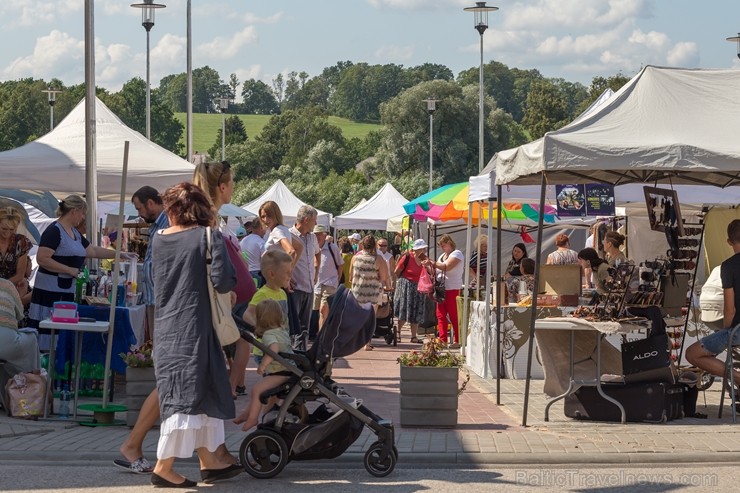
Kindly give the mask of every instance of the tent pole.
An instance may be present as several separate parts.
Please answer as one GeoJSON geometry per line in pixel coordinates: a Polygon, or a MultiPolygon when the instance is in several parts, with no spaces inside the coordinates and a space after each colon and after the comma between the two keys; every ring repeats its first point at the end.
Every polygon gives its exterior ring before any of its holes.
{"type": "Polygon", "coordinates": [[[482,207],[480,201],[477,202],[478,214],[478,225],[476,255],[477,260],[476,271],[478,278],[476,284],[476,300],[480,302],[480,290],[481,286],[480,279],[481,257],[481,243],[480,239],[482,232],[481,217],[482,219],[482,207]]]}
{"type": "MultiPolygon", "coordinates": [[[[116,256],[115,254],[116,267],[113,280],[106,348],[105,370],[103,392],[103,400],[102,409],[107,408],[109,396],[110,378],[110,372],[116,312],[116,305],[117,293],[121,260],[121,251],[123,240],[122,236],[120,240],[116,242],[116,256]]],[[[123,232],[124,214],[124,208],[129,151],[129,141],[125,141],[124,146],[123,165],[122,169],[121,186],[117,224],[117,230],[120,236],[123,232]]]]}
{"type": "MultiPolygon", "coordinates": [[[[497,232],[496,247],[496,280],[496,322],[495,326],[496,344],[496,358],[497,370],[496,393],[496,404],[501,406],[501,391],[500,384],[502,364],[501,351],[501,335],[500,331],[501,323],[501,307],[504,302],[501,296],[502,286],[501,260],[502,254],[501,250],[502,246],[501,224],[502,222],[502,185],[497,185],[497,224],[496,228],[497,232]]],[[[489,213],[489,221],[491,220],[489,213]]]]}
{"type": "Polygon", "coordinates": [[[532,295],[532,299],[530,319],[530,329],[528,345],[527,369],[526,376],[524,402],[522,420],[522,426],[527,426],[527,417],[530,386],[531,368],[534,348],[535,324],[537,317],[537,292],[539,284],[540,269],[542,253],[543,219],[543,213],[545,204],[546,188],[546,172],[542,170],[537,237],[536,260],[534,279],[534,291],[532,295]]]}
{"type": "MultiPolygon", "coordinates": [[[[485,352],[486,356],[485,360],[486,376],[488,376],[490,369],[490,355],[491,351],[490,342],[491,314],[491,304],[492,292],[491,288],[492,284],[491,279],[492,254],[493,254],[490,244],[493,230],[492,225],[492,202],[489,197],[488,204],[487,231],[489,246],[487,253],[486,289],[485,293],[486,304],[486,322],[485,329],[486,339],[485,352]]],[[[498,371],[497,374],[497,384],[498,382],[498,371]]]]}
{"type": "MultiPolygon", "coordinates": [[[[467,356],[466,352],[469,318],[469,296],[471,279],[470,278],[470,269],[466,263],[464,277],[463,310],[463,322],[460,335],[461,349],[461,353],[463,356],[467,356]]],[[[472,204],[468,201],[468,208],[466,234],[466,255],[468,259],[470,258],[472,234],[472,204]]]]}

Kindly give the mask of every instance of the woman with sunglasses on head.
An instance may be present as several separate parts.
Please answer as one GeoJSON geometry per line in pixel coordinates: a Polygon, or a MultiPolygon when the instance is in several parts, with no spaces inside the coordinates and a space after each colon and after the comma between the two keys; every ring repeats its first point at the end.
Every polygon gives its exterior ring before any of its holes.
{"type": "MultiPolygon", "coordinates": [[[[75,279],[81,270],[87,257],[106,259],[115,258],[115,251],[93,245],[79,232],[78,227],[86,221],[87,205],[84,199],[77,195],[70,195],[60,202],[56,212],[58,219],[50,225],[42,234],[36,259],[39,267],[35,280],[29,311],[29,326],[37,329],[40,322],[50,317],[54,302],[61,301],[73,302],[75,295],[75,279]]],[[[121,252],[121,258],[127,260],[136,258],[135,254],[121,252]]],[[[45,329],[39,333],[49,333],[45,329]]]]}
{"type": "MultiPolygon", "coordinates": [[[[216,212],[224,205],[231,201],[234,188],[233,174],[228,160],[223,162],[203,163],[196,166],[193,178],[193,183],[205,191],[216,212]]],[[[213,227],[221,230],[229,258],[237,274],[237,284],[231,295],[235,305],[249,303],[257,290],[247,265],[242,256],[240,245],[236,237],[226,230],[225,226],[216,214],[216,222],[213,227]]],[[[244,384],[245,372],[250,356],[251,346],[245,339],[239,339],[236,343],[234,358],[229,377],[233,394],[246,394],[246,389],[244,384]]]]}
{"type": "Polygon", "coordinates": [[[28,253],[31,247],[31,242],[24,235],[16,233],[22,219],[21,213],[15,207],[7,207],[0,210],[0,278],[9,279],[15,286],[23,281],[25,274],[27,265],[30,261],[28,257],[28,253]]]}

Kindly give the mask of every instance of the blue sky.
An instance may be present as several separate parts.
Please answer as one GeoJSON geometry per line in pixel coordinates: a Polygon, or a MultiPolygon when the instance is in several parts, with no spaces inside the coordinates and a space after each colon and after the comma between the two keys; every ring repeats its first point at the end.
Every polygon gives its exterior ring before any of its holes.
{"type": "MultiPolygon", "coordinates": [[[[465,0],[193,0],[193,67],[210,65],[226,80],[235,72],[240,82],[253,77],[269,83],[276,74],[294,70],[316,76],[326,67],[345,60],[375,64],[396,63],[407,67],[429,62],[447,65],[454,73],[479,65],[479,36],[473,27],[473,15],[461,9],[476,2],[465,0]]],[[[683,0],[501,0],[487,3],[501,9],[489,15],[489,28],[484,37],[484,60],[496,59],[512,67],[539,69],[544,75],[588,84],[594,76],[621,73],[632,76],[645,64],[711,68],[740,67],[734,46],[724,39],[740,31],[740,1],[710,0],[700,3],[683,0]]],[[[70,85],[84,81],[84,55],[83,0],[7,0],[0,2],[0,80],[37,77],[48,80],[55,77],[70,85]]],[[[95,0],[96,84],[115,92],[131,77],[145,77],[145,35],[139,11],[128,6],[133,0],[95,0]]],[[[152,84],[156,87],[161,76],[185,71],[186,0],[156,0],[168,7],[157,12],[156,24],[151,33],[152,84]]]]}

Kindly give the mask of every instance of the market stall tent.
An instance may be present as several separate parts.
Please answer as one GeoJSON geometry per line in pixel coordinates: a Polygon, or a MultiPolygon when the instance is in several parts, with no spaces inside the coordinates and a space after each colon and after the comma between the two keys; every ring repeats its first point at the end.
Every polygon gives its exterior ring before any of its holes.
{"type": "Polygon", "coordinates": [[[737,130],[740,126],[740,71],[687,69],[646,66],[597,110],[570,125],[546,134],[542,140],[542,159],[534,158],[526,153],[519,153],[506,160],[500,154],[496,166],[496,184],[540,184],[540,172],[546,172],[550,183],[610,183],[616,185],[634,183],[705,184],[725,187],[740,184],[740,145],[737,138],[737,130]]]}
{"type": "Polygon", "coordinates": [[[380,190],[363,204],[357,206],[353,209],[344,214],[337,216],[334,220],[334,226],[339,229],[343,229],[354,230],[358,229],[367,230],[386,230],[389,219],[404,214],[404,205],[409,201],[399,193],[390,183],[386,183],[380,190]]]}
{"type": "MultiPolygon", "coordinates": [[[[3,188],[45,190],[63,194],[84,192],[85,182],[85,107],[83,99],[52,131],[34,141],[17,148],[0,153],[0,171],[3,188]]],[[[180,182],[192,180],[194,167],[185,160],[152,142],[139,133],[129,128],[109,109],[100,100],[96,99],[96,134],[97,187],[99,196],[119,196],[121,188],[121,170],[123,155],[124,141],[130,142],[126,191],[130,194],[146,184],[161,191],[180,182]]]]}
{"type": "MultiPolygon", "coordinates": [[[[520,184],[541,184],[541,204],[545,204],[545,183],[606,183],[617,185],[633,183],[662,184],[669,187],[678,184],[701,184],[724,188],[740,185],[740,145],[735,134],[740,125],[740,70],[701,70],[647,66],[603,105],[583,119],[559,130],[547,133],[542,140],[542,159],[514,158],[510,160],[497,159],[495,173],[495,185],[520,184]]],[[[531,365],[537,299],[533,299],[530,333],[528,369],[531,365]]],[[[522,424],[526,426],[529,386],[527,379],[522,424]]],[[[538,283],[541,252],[538,248],[534,284],[538,283]]],[[[718,189],[707,188],[708,197],[718,189]]]]}
{"type": "MultiPolygon", "coordinates": [[[[249,203],[241,206],[241,208],[255,215],[259,215],[259,208],[265,201],[273,201],[277,203],[283,215],[285,226],[291,226],[294,224],[298,210],[302,206],[307,204],[294,195],[279,178],[269,189],[256,199],[249,203]]],[[[331,214],[318,210],[318,224],[329,226],[331,219],[331,214]]]]}

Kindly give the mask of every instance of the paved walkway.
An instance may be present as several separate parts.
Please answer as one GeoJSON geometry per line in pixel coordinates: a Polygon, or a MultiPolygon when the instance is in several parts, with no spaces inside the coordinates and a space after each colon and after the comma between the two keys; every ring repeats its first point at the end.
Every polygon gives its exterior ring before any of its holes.
{"type": "MultiPolygon", "coordinates": [[[[699,397],[698,411],[708,414],[708,419],[682,419],[663,424],[624,424],[575,421],[564,417],[561,402],[551,407],[551,422],[543,421],[545,401],[541,381],[532,381],[527,428],[521,426],[524,384],[522,380],[501,380],[501,406],[496,406],[496,380],[484,380],[474,375],[459,402],[459,425],[454,429],[395,428],[401,464],[438,465],[482,463],[542,463],[565,464],[591,463],[710,462],[740,461],[740,426],[731,423],[727,406],[724,419],[718,419],[719,383],[699,397]]],[[[4,416],[0,417],[0,460],[30,460],[109,461],[118,457],[118,448],[129,431],[126,427],[89,428],[72,422],[48,421],[28,422],[4,416]]],[[[420,346],[403,342],[393,348],[377,338],[374,351],[361,351],[336,363],[334,377],[352,395],[363,399],[368,408],[385,418],[399,422],[399,368],[395,360],[400,353],[420,346]]],[[[369,430],[365,430],[358,441],[336,461],[361,463],[361,456],[375,438],[369,430]]],[[[235,425],[228,423],[226,429],[228,448],[236,453],[245,434],[235,425]]],[[[148,434],[144,445],[146,456],[154,458],[158,432],[148,434]]],[[[239,397],[236,410],[240,411],[249,403],[249,397],[239,397]]],[[[253,368],[248,368],[248,385],[258,378],[253,368]]],[[[123,401],[119,394],[115,401],[123,401]]]]}

